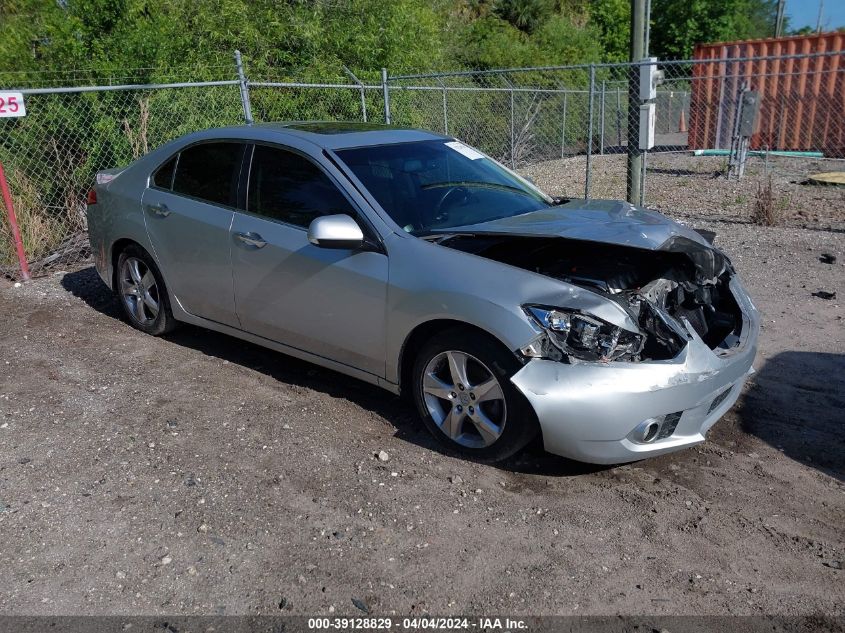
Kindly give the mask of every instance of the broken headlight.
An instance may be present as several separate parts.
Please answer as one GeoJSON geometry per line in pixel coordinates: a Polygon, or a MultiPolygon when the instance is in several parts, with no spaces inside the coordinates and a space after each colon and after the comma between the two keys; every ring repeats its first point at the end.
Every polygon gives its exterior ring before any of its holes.
{"type": "Polygon", "coordinates": [[[531,305],[523,306],[526,313],[545,330],[546,338],[535,341],[521,350],[526,356],[549,358],[560,360],[563,356],[588,361],[635,360],[644,346],[645,339],[641,334],[628,331],[593,316],[584,314],[574,310],[531,305]]]}

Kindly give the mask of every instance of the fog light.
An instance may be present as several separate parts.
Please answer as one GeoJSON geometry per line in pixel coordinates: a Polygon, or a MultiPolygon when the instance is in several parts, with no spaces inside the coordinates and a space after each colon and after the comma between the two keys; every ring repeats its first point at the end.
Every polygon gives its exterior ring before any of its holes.
{"type": "Polygon", "coordinates": [[[637,426],[632,435],[634,440],[640,443],[648,443],[654,440],[657,436],[660,430],[660,424],[664,416],[659,416],[661,417],[650,418],[642,422],[637,426]]]}
{"type": "Polygon", "coordinates": [[[637,425],[628,437],[633,441],[639,443],[650,443],[665,439],[673,435],[675,431],[683,412],[677,412],[666,415],[649,418],[637,425]]]}

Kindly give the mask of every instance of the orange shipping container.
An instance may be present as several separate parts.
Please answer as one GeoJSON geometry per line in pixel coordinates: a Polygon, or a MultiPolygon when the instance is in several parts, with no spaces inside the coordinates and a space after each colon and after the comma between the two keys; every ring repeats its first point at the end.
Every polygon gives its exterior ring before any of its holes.
{"type": "Polygon", "coordinates": [[[737,102],[744,86],[760,93],[760,109],[755,133],[751,139],[751,149],[806,151],[822,151],[827,157],[845,157],[845,34],[836,32],[791,37],[696,45],[694,56],[693,75],[690,107],[688,144],[690,149],[730,149],[737,102]]]}

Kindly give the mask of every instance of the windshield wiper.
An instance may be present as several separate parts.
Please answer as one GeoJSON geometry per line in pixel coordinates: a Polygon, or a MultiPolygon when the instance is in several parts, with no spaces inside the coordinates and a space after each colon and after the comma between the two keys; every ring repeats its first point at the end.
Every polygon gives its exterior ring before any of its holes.
{"type": "Polygon", "coordinates": [[[495,190],[504,190],[519,193],[531,197],[535,197],[532,193],[523,189],[505,184],[477,181],[452,181],[448,182],[440,182],[423,185],[421,189],[426,190],[435,188],[456,187],[466,187],[483,188],[495,190]]]}
{"type": "Polygon", "coordinates": [[[445,229],[414,232],[410,232],[413,236],[426,241],[437,243],[456,237],[479,237],[480,234],[470,231],[455,231],[448,228],[443,228],[445,229]]]}

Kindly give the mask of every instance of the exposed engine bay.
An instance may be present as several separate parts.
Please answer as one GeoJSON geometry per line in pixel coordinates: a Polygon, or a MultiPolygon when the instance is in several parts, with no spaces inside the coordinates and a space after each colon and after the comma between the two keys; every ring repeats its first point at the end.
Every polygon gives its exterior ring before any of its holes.
{"type": "MultiPolygon", "coordinates": [[[[675,358],[690,338],[684,322],[688,323],[711,349],[729,348],[737,343],[742,322],[740,310],[728,286],[734,272],[729,260],[718,250],[683,237],[674,237],[655,250],[556,237],[531,237],[507,235],[449,234],[438,240],[439,244],[552,277],[597,293],[619,304],[639,326],[643,335],[632,333],[585,314],[541,306],[529,307],[529,314],[551,334],[550,342],[558,349],[560,360],[659,360],[675,358]]],[[[555,356],[555,349],[528,350],[527,355],[555,356]]]]}

